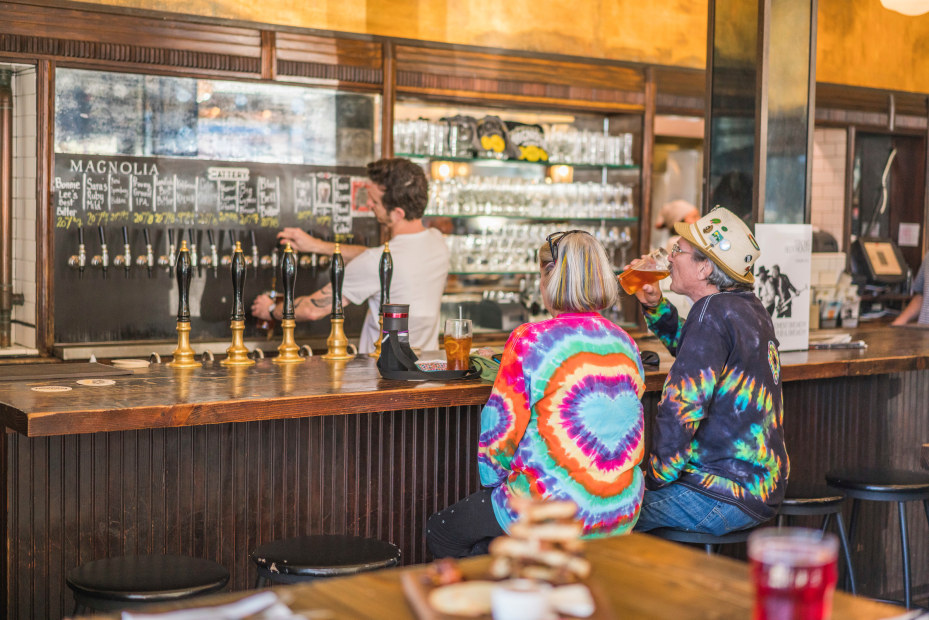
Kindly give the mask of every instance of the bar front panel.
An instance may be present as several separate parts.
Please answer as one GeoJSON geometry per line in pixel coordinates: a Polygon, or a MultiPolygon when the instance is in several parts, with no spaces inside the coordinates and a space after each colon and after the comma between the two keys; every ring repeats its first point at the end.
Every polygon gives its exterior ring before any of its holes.
{"type": "Polygon", "coordinates": [[[86,561],[125,554],[160,553],[184,554],[216,560],[230,571],[232,589],[253,588],[256,573],[248,556],[261,542],[312,533],[342,533],[379,538],[401,546],[404,564],[425,562],[424,526],[427,516],[477,489],[477,444],[480,407],[454,407],[205,426],[187,429],[161,429],[30,439],[17,434],[6,434],[9,507],[7,618],[59,618],[70,613],[74,603],[65,583],[66,571],[86,561]]]}

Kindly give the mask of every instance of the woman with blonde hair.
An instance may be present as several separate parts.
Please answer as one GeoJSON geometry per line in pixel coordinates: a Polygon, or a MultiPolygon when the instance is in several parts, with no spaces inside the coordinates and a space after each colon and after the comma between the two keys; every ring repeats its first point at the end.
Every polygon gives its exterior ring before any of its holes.
{"type": "Polygon", "coordinates": [[[643,455],[643,410],[640,399],[644,391],[644,372],[636,344],[624,330],[598,313],[614,304],[618,294],[616,279],[603,247],[587,232],[575,230],[551,234],[539,250],[542,301],[554,318],[520,326],[508,338],[491,396],[482,412],[478,464],[483,489],[428,518],[426,540],[434,557],[462,557],[484,553],[491,539],[505,533],[516,518],[511,502],[517,498],[569,500],[577,504],[585,538],[593,538],[628,533],[637,520],[644,488],[639,464],[643,455]]]}

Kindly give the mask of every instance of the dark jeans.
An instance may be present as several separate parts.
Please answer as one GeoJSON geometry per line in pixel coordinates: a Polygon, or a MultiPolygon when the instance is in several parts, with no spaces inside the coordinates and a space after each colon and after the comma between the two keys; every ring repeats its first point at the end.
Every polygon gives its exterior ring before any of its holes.
{"type": "Polygon", "coordinates": [[[426,538],[427,546],[435,558],[451,557],[458,558],[486,554],[491,540],[506,533],[498,523],[493,510],[491,496],[493,489],[487,488],[479,491],[443,510],[432,515],[426,522],[426,538]]]}
{"type": "Polygon", "coordinates": [[[655,491],[645,491],[639,518],[635,526],[635,531],[644,531],[664,527],[680,530],[721,535],[732,531],[744,529],[757,525],[758,521],[734,505],[713,498],[680,484],[672,484],[655,491]]]}

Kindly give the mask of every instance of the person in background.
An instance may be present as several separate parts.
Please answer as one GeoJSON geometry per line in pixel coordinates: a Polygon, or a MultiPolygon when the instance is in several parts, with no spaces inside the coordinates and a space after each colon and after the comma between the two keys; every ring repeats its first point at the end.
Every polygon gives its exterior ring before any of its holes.
{"type": "Polygon", "coordinates": [[[926,294],[927,279],[929,279],[929,270],[927,270],[927,261],[929,261],[929,253],[924,258],[913,283],[911,293],[914,295],[907,305],[901,312],[899,316],[892,322],[892,325],[899,326],[905,325],[915,320],[919,325],[929,325],[929,298],[926,294]]]}
{"type": "Polygon", "coordinates": [[[682,238],[671,253],[671,289],[692,299],[694,304],[686,321],[679,319],[678,313],[655,286],[645,285],[636,295],[642,305],[647,325],[676,358],[667,376],[654,425],[646,474],[646,492],[636,529],[645,531],[662,527],[720,535],[727,532],[752,527],[773,517],[786,489],[789,466],[782,424],[783,413],[778,344],[770,316],[754,293],[751,268],[761,252],[750,230],[734,213],[718,207],[693,224],[678,223],[675,228],[682,238]]]}
{"type": "Polygon", "coordinates": [[[486,552],[490,540],[507,532],[516,518],[511,502],[517,498],[569,500],[577,504],[585,538],[593,538],[628,533],[637,519],[644,487],[640,463],[643,453],[644,419],[640,399],[644,391],[644,373],[637,345],[624,330],[597,313],[613,304],[619,288],[602,245],[583,230],[552,234],[539,250],[542,300],[553,318],[519,326],[507,340],[492,393],[482,412],[478,464],[482,489],[429,518],[426,525],[426,544],[435,557],[464,557],[486,552]]]}
{"type": "MultiPolygon", "coordinates": [[[[393,270],[390,289],[391,303],[409,304],[410,346],[423,350],[435,350],[438,346],[441,297],[445,288],[449,266],[449,253],[440,231],[424,227],[422,220],[428,201],[428,183],[422,168],[407,159],[395,158],[368,163],[367,206],[389,233],[393,270]]],[[[379,262],[384,246],[369,248],[358,245],[339,245],[346,265],[343,287],[343,303],[361,304],[367,302],[369,307],[361,333],[358,351],[363,354],[372,352],[380,335],[378,321],[380,297],[379,262]]],[[[331,313],[332,287],[328,284],[311,295],[298,297],[294,301],[296,320],[316,320],[327,317],[331,313]]],[[[277,235],[281,243],[288,242],[295,251],[332,255],[335,244],[318,239],[298,228],[286,228],[277,235]]],[[[267,295],[259,295],[253,302],[250,313],[257,318],[280,320],[282,309],[267,295]]]]}

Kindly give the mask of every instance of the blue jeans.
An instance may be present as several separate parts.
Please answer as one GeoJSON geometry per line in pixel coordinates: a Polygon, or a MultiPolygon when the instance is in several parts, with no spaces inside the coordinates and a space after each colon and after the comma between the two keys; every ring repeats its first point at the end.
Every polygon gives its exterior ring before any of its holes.
{"type": "Polygon", "coordinates": [[[672,484],[655,491],[645,491],[639,518],[635,526],[635,531],[646,531],[663,527],[694,532],[700,532],[718,535],[751,527],[760,522],[732,504],[718,500],[680,484],[672,484]]]}

